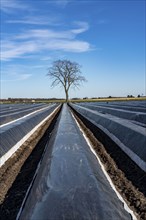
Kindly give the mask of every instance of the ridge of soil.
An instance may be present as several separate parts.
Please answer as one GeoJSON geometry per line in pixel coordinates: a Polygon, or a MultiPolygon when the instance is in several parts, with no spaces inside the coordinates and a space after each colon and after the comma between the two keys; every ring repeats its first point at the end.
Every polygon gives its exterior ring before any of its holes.
{"type": "Polygon", "coordinates": [[[146,189],[145,185],[146,181],[146,173],[137,166],[120,148],[120,147],[96,126],[70,106],[71,109],[76,119],[88,138],[93,148],[96,152],[110,177],[115,186],[117,190],[122,196],[128,205],[134,212],[138,220],[146,220],[146,189]]]}
{"type": "Polygon", "coordinates": [[[38,165],[40,161],[45,150],[46,145],[50,138],[53,129],[56,123],[58,117],[61,110],[62,106],[54,112],[51,117],[38,128],[36,132],[35,132],[31,136],[15,153],[11,158],[7,160],[5,164],[0,168],[0,220],[11,220],[16,219],[19,210],[28,188],[32,180],[38,165]]]}

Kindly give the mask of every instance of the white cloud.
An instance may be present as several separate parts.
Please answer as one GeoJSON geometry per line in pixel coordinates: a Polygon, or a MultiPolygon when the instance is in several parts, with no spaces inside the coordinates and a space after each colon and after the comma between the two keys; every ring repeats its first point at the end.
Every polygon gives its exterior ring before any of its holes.
{"type": "Polygon", "coordinates": [[[33,16],[27,16],[23,18],[15,20],[7,20],[6,23],[11,23],[11,24],[15,23],[13,24],[18,23],[22,24],[35,25],[47,25],[56,26],[61,24],[57,17],[56,15],[56,17],[52,15],[50,17],[40,16],[35,17],[33,16]]]}
{"type": "Polygon", "coordinates": [[[70,31],[75,34],[79,34],[84,32],[88,30],[89,28],[89,24],[87,22],[83,22],[79,21],[78,22],[74,22],[75,25],[79,26],[79,28],[73,29],[70,31]]]}
{"type": "Polygon", "coordinates": [[[40,41],[32,41],[19,43],[13,44],[11,48],[7,49],[3,48],[1,54],[1,60],[8,61],[14,58],[18,58],[22,56],[20,55],[24,55],[28,53],[34,53],[43,50],[49,50],[53,51],[56,50],[60,50],[70,52],[85,52],[90,50],[90,45],[88,42],[73,40],[74,41],[68,40],[63,40],[59,39],[54,40],[50,39],[52,40],[48,40],[48,42],[40,41]]]}
{"type": "Polygon", "coordinates": [[[55,39],[53,38],[71,39],[75,38],[76,35],[84,32],[88,30],[89,28],[89,24],[86,22],[74,22],[74,24],[78,26],[78,28],[65,31],[56,31],[49,29],[37,29],[29,30],[26,32],[20,34],[16,36],[15,35],[15,39],[21,39],[38,38],[51,38],[55,39]]]}
{"type": "Polygon", "coordinates": [[[1,7],[0,7],[2,11],[7,12],[5,13],[9,13],[12,12],[16,10],[27,10],[29,7],[25,4],[21,2],[21,3],[16,0],[1,0],[0,5],[1,3],[1,7]]]}
{"type": "Polygon", "coordinates": [[[33,29],[35,30],[30,30],[26,32],[20,34],[16,36],[15,35],[15,39],[17,39],[21,40],[33,38],[34,39],[44,39],[44,38],[48,39],[52,39],[56,38],[61,39],[59,38],[64,39],[70,39],[74,38],[75,35],[71,32],[73,31],[56,31],[45,29],[33,29]]]}
{"type": "Polygon", "coordinates": [[[6,61],[11,59],[13,58],[17,58],[24,54],[34,52],[38,50],[39,49],[38,45],[34,42],[30,41],[20,43],[16,42],[6,41],[3,43],[2,42],[1,55],[1,60],[2,60],[6,61]]]}
{"type": "Polygon", "coordinates": [[[37,29],[29,30],[12,37],[10,41],[10,37],[6,40],[2,41],[1,58],[1,60],[8,61],[14,58],[20,58],[24,56],[29,55],[33,53],[40,52],[44,50],[54,51],[61,50],[59,51],[76,52],[84,52],[88,51],[92,48],[91,47],[90,43],[81,40],[77,40],[77,35],[88,30],[89,26],[87,22],[76,22],[76,23],[79,27],[75,29],[72,29],[64,31],[57,31],[49,29],[37,29]]]}
{"type": "Polygon", "coordinates": [[[51,40],[51,42],[48,42],[46,45],[47,48],[51,50],[62,50],[68,52],[75,52],[79,53],[89,51],[90,49],[90,44],[88,42],[73,40],[75,41],[67,40],[51,40]]]}

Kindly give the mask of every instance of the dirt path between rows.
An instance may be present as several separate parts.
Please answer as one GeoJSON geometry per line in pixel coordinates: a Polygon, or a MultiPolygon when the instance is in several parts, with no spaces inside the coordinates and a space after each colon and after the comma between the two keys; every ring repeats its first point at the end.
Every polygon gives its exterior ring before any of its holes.
{"type": "Polygon", "coordinates": [[[104,137],[99,133],[102,131],[98,131],[97,127],[90,122],[77,112],[76,110],[72,109],[73,112],[76,119],[88,138],[92,146],[96,152],[101,161],[110,177],[117,190],[122,196],[130,208],[135,214],[138,220],[146,220],[146,184],[146,176],[145,172],[138,168],[136,164],[131,161],[131,159],[116,146],[115,145],[113,150],[111,146],[115,144],[109,139],[108,141],[108,145],[107,143],[105,147],[98,139],[97,141],[96,133],[99,138],[99,135],[103,137],[100,137],[101,141],[104,137]],[[93,131],[95,132],[91,132],[91,130],[93,131]],[[112,159],[114,158],[115,160],[112,159]]]}

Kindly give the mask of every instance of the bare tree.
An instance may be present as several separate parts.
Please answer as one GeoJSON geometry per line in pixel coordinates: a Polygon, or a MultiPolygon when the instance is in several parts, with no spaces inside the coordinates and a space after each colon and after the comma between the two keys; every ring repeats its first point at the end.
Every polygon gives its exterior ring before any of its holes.
{"type": "Polygon", "coordinates": [[[68,102],[69,94],[68,94],[70,87],[79,87],[81,83],[86,81],[85,77],[81,75],[81,69],[80,71],[81,66],[78,63],[69,61],[70,60],[56,60],[58,61],[54,61],[51,67],[50,67],[47,75],[53,80],[51,87],[53,87],[59,85],[63,86],[65,92],[66,98],[66,102],[68,102]]]}

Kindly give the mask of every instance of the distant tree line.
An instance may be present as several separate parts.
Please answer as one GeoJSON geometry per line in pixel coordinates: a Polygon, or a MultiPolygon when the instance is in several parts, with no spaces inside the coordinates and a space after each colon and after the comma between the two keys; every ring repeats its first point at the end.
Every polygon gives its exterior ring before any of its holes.
{"type": "Polygon", "coordinates": [[[0,99],[1,102],[17,103],[31,103],[38,102],[41,101],[39,102],[45,101],[43,102],[48,101],[52,101],[57,100],[55,101],[60,100],[65,100],[62,98],[9,98],[7,99],[0,99]]]}
{"type": "MultiPolygon", "coordinates": [[[[0,102],[18,103],[27,103],[40,102],[51,101],[66,100],[63,98],[57,98],[53,97],[55,98],[12,98],[4,99],[0,99],[0,102]]],[[[101,99],[110,98],[108,99],[113,98],[125,98],[123,97],[117,97],[113,96],[110,96],[106,97],[91,97],[93,98],[85,97],[81,98],[75,97],[70,99],[73,100],[80,100],[84,99],[82,100],[91,99],[101,99]]],[[[127,98],[136,98],[135,96],[131,95],[127,95],[127,98]]],[[[137,98],[144,97],[146,96],[144,96],[139,94],[138,96],[137,94],[137,98]]]]}

